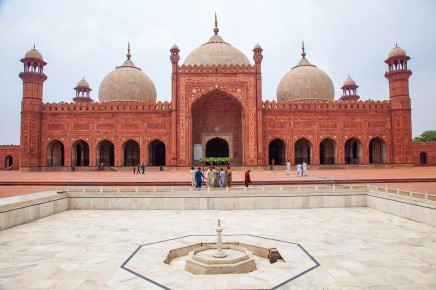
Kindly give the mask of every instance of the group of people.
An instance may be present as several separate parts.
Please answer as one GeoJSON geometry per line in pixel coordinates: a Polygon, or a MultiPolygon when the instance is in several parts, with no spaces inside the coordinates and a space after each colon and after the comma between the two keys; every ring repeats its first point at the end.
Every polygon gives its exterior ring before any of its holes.
{"type": "Polygon", "coordinates": [[[213,165],[205,173],[206,177],[202,172],[200,166],[197,171],[191,166],[191,181],[192,187],[200,189],[204,178],[206,181],[206,185],[208,188],[213,187],[231,187],[232,179],[232,172],[230,167],[227,167],[227,171],[222,168],[218,172],[213,165]]]}
{"type": "Polygon", "coordinates": [[[137,166],[133,166],[133,174],[140,174],[144,174],[145,170],[145,166],[143,162],[142,165],[138,164],[137,166]],[[142,173],[141,172],[142,170],[142,173]]]}
{"type": "MultiPolygon", "coordinates": [[[[303,164],[298,163],[296,166],[297,173],[297,177],[303,177],[307,176],[307,171],[308,167],[306,162],[301,163],[303,164]]],[[[289,160],[288,159],[286,166],[286,174],[289,175],[290,175],[291,169],[291,164],[289,160]]]]}

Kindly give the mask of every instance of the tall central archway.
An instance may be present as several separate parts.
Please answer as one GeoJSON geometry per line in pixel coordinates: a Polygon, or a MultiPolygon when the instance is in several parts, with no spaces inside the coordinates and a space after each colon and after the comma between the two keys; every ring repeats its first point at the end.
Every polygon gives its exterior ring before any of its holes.
{"type": "MultiPolygon", "coordinates": [[[[233,165],[241,165],[243,158],[243,134],[242,123],[243,109],[239,101],[231,95],[219,90],[214,90],[197,99],[191,106],[192,126],[192,144],[201,144],[203,155],[202,157],[206,157],[210,152],[216,152],[213,154],[226,154],[230,158],[233,165]],[[218,140],[220,139],[228,144],[228,153],[218,151],[226,146],[218,140]],[[217,139],[207,147],[208,141],[217,139]]],[[[215,157],[226,157],[224,156],[212,156],[215,157]]]]}

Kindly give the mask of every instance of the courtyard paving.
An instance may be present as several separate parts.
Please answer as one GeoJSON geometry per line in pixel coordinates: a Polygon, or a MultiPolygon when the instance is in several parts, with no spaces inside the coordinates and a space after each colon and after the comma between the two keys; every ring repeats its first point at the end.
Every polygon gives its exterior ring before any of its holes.
{"type": "MultiPolygon", "coordinates": [[[[436,228],[366,208],[356,208],[328,209],[315,209],[232,211],[150,211],[68,211],[5,230],[0,233],[0,289],[161,289],[154,284],[125,270],[120,267],[139,246],[188,235],[213,235],[216,222],[219,217],[225,229],[223,240],[228,240],[232,234],[248,234],[300,244],[320,265],[279,288],[284,289],[436,289],[436,228]]],[[[153,272],[153,263],[159,266],[159,272],[152,273],[162,285],[174,289],[247,289],[255,272],[238,275],[225,275],[219,278],[203,276],[198,278],[187,272],[169,267],[166,271],[162,258],[157,258],[153,251],[146,266],[153,272]]],[[[169,246],[159,242],[150,250],[167,252],[169,246]]],[[[262,277],[266,281],[276,273],[272,271],[262,277]]]]}

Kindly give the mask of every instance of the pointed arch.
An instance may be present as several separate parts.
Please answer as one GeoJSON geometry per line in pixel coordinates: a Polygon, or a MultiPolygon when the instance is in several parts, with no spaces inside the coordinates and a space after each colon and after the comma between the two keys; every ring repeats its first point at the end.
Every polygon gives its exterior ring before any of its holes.
{"type": "Polygon", "coordinates": [[[359,139],[352,137],[347,140],[344,147],[345,157],[345,164],[360,164],[362,161],[362,149],[361,142],[359,139]]]}
{"type": "Polygon", "coordinates": [[[269,154],[269,165],[272,165],[272,160],[274,157],[274,164],[279,165],[285,165],[286,163],[286,145],[285,143],[282,139],[276,138],[272,140],[271,140],[269,144],[268,150],[269,154]]]}
{"type": "Polygon", "coordinates": [[[156,139],[149,143],[148,148],[148,153],[149,158],[148,163],[149,166],[165,166],[166,160],[166,148],[165,143],[158,139],[156,139]]]}
{"type": "Polygon", "coordinates": [[[64,166],[64,147],[63,143],[58,140],[53,140],[53,141],[49,143],[47,147],[46,166],[51,167],[64,166]]]}
{"type": "Polygon", "coordinates": [[[384,140],[378,137],[372,138],[369,144],[369,162],[372,164],[385,164],[386,162],[386,144],[384,140]]]}
{"type": "Polygon", "coordinates": [[[13,165],[13,157],[11,155],[7,155],[5,158],[4,164],[4,168],[11,168],[13,165]]]}
{"type": "Polygon", "coordinates": [[[420,155],[420,164],[423,165],[428,164],[427,153],[425,152],[421,152],[420,155]]]}
{"type": "Polygon", "coordinates": [[[88,143],[83,140],[77,140],[77,141],[73,143],[71,151],[71,162],[72,166],[89,166],[89,147],[88,143]]]}
{"type": "Polygon", "coordinates": [[[337,164],[337,145],[335,141],[333,139],[329,138],[324,138],[320,143],[320,164],[337,164]]]}
{"type": "Polygon", "coordinates": [[[97,163],[100,167],[100,165],[107,166],[114,166],[114,144],[110,141],[105,139],[100,142],[97,146],[97,163]]]}
{"type": "Polygon", "coordinates": [[[136,166],[141,163],[140,162],[140,146],[138,142],[134,140],[130,139],[129,138],[122,146],[122,151],[123,153],[122,158],[123,158],[122,162],[123,166],[136,166]]]}
{"type": "Polygon", "coordinates": [[[311,142],[307,139],[305,138],[301,138],[295,142],[294,149],[294,164],[301,164],[304,162],[308,163],[306,164],[311,164],[312,146],[311,142]]]}

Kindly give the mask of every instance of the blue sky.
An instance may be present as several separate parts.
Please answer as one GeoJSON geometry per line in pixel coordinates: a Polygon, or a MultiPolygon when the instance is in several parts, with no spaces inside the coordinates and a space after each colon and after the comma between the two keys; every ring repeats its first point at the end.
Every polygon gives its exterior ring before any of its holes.
{"type": "Polygon", "coordinates": [[[275,100],[279,80],[301,59],[301,40],[305,41],[307,59],[330,76],[335,86],[335,99],[340,99],[342,82],[350,75],[359,84],[358,93],[362,100],[388,100],[388,84],[384,76],[387,67],[384,61],[396,42],[404,49],[411,58],[409,66],[413,73],[410,79],[413,137],[425,130],[436,129],[435,99],[436,95],[436,58],[433,54],[436,50],[436,1],[367,1],[363,0],[297,1],[232,0],[228,1],[150,1],[38,0],[30,1],[18,0],[10,1],[0,0],[0,77],[1,93],[0,121],[1,125],[0,144],[19,144],[20,124],[20,103],[22,95],[22,83],[18,76],[23,67],[20,59],[35,45],[48,64],[44,70],[48,78],[44,87],[44,102],[71,102],[75,94],[73,88],[83,76],[92,87],[91,97],[98,102],[98,88],[103,78],[125,60],[127,42],[131,43],[132,61],[152,79],[156,87],[158,100],[169,101],[171,86],[171,68],[169,48],[175,43],[180,47],[181,63],[190,52],[208,40],[213,33],[214,12],[218,15],[220,34],[224,40],[244,52],[252,62],[252,49],[258,43],[262,46],[264,57],[262,65],[263,75],[263,100],[275,100]]]}

